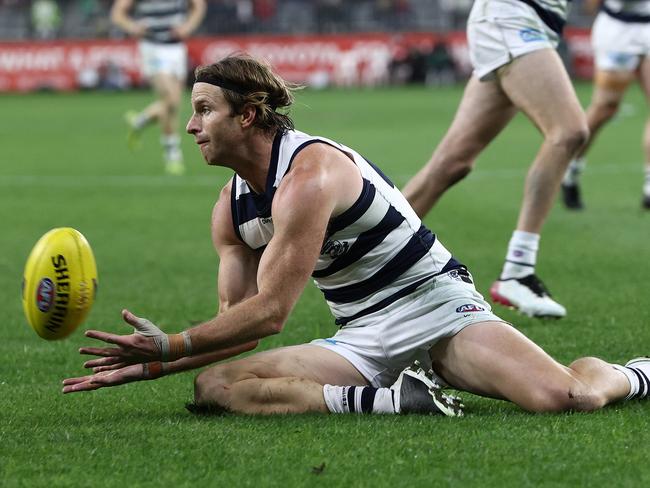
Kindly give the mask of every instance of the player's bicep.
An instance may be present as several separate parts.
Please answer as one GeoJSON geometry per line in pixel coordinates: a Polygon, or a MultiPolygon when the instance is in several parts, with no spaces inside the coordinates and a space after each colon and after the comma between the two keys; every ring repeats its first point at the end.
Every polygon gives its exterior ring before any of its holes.
{"type": "Polygon", "coordinates": [[[258,270],[259,260],[259,254],[242,246],[227,246],[221,248],[218,278],[219,312],[222,312],[234,305],[241,302],[258,293],[256,278],[258,270]]]}
{"type": "Polygon", "coordinates": [[[257,286],[256,279],[260,256],[260,252],[251,249],[236,236],[232,217],[230,191],[229,183],[222,191],[220,197],[213,210],[212,219],[212,241],[219,256],[218,289],[221,312],[231,306],[244,300],[257,293],[257,286]]]}

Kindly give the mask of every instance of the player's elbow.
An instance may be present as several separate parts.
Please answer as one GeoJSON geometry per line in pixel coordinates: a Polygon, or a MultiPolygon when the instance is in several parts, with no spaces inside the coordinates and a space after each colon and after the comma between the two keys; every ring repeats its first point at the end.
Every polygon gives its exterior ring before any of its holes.
{"type": "Polygon", "coordinates": [[[271,300],[266,303],[263,309],[265,311],[263,321],[266,327],[267,335],[273,335],[278,334],[282,331],[291,311],[292,307],[289,305],[277,300],[271,300]]]}

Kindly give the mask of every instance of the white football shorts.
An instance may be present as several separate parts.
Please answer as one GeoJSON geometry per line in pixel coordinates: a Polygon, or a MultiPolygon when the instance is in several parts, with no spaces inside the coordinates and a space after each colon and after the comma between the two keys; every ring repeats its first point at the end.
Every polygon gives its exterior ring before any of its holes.
{"type": "Polygon", "coordinates": [[[310,343],[332,350],[345,358],[375,387],[384,387],[392,384],[402,370],[418,359],[423,366],[432,364],[427,352],[439,340],[456,334],[467,326],[488,321],[504,321],[491,312],[491,307],[476,290],[473,284],[462,281],[456,269],[436,278],[422,286],[412,294],[395,302],[389,315],[379,311],[350,322],[329,339],[317,339],[310,343]]]}
{"type": "Polygon", "coordinates": [[[175,44],[161,44],[144,41],[140,41],[139,46],[143,73],[148,79],[159,73],[169,74],[175,76],[182,81],[186,78],[188,66],[187,63],[187,49],[185,45],[181,43],[175,44]]]}
{"type": "Polygon", "coordinates": [[[522,2],[511,0],[476,0],[469,15],[467,26],[467,35],[470,59],[474,69],[473,73],[480,80],[493,79],[495,70],[509,63],[516,58],[537,50],[548,48],[556,49],[560,40],[560,36],[552,30],[542,21],[533,8],[522,2]]]}
{"type": "Polygon", "coordinates": [[[634,71],[638,66],[642,57],[650,54],[650,23],[628,23],[613,18],[602,11],[597,17],[592,28],[592,43],[594,50],[595,64],[598,70],[613,71],[634,71]]]}

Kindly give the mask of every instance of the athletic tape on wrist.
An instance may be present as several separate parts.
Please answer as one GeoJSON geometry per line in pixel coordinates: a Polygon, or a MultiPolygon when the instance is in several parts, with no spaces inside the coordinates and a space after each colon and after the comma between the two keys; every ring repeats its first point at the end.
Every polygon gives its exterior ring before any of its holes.
{"type": "Polygon", "coordinates": [[[154,379],[158,378],[163,375],[167,370],[167,364],[160,361],[154,361],[156,362],[143,363],[143,377],[146,379],[154,379]]]}
{"type": "Polygon", "coordinates": [[[167,342],[166,355],[164,348],[162,359],[164,361],[173,361],[182,357],[189,356],[192,354],[192,348],[191,339],[188,332],[185,331],[179,334],[175,334],[167,335],[167,342]]]}

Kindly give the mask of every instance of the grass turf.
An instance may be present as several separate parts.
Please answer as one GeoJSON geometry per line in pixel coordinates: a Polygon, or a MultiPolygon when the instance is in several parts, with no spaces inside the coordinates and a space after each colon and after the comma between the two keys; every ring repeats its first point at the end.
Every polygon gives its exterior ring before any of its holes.
{"type": "MultiPolygon", "coordinates": [[[[46,342],[37,337],[24,322],[20,301],[20,279],[25,260],[36,239],[51,227],[72,226],[82,230],[94,247],[100,275],[100,293],[87,323],[81,327],[126,332],[118,313],[125,306],[174,332],[210,316],[217,308],[215,287],[218,262],[209,239],[209,220],[212,204],[230,171],[205,166],[189,137],[184,140],[189,173],[181,179],[163,176],[156,130],[146,132],[139,151],[128,152],[121,114],[150,100],[148,93],[94,94],[1,96],[0,165],[0,289],[6,305],[0,309],[0,357],[0,482],[1,486],[421,486],[463,484],[478,486],[639,486],[650,481],[647,459],[648,406],[642,402],[613,406],[594,414],[530,415],[507,403],[462,394],[468,407],[465,419],[312,415],[265,418],[239,416],[196,418],[181,407],[192,395],[192,373],[78,395],[60,395],[60,379],[83,374],[77,348],[88,343],[80,330],[62,342],[46,342]]],[[[628,94],[622,114],[605,129],[592,150],[584,177],[585,213],[569,213],[557,205],[545,226],[537,270],[570,314],[564,321],[547,322],[526,318],[502,308],[495,309],[563,363],[587,354],[619,362],[650,352],[649,263],[650,213],[639,210],[643,155],[639,144],[647,109],[636,86],[628,94]]],[[[336,139],[359,150],[402,186],[427,158],[449,124],[462,92],[460,87],[433,89],[398,89],[303,92],[293,112],[299,129],[336,139]]],[[[474,172],[444,197],[425,221],[458,258],[469,266],[483,294],[498,273],[517,216],[525,172],[542,139],[525,118],[519,116],[481,156],[474,172]]],[[[318,291],[309,284],[283,334],[262,341],[261,349],[302,342],[334,333],[333,321],[318,291]]],[[[591,88],[579,84],[579,95],[586,104],[591,88]]]]}

